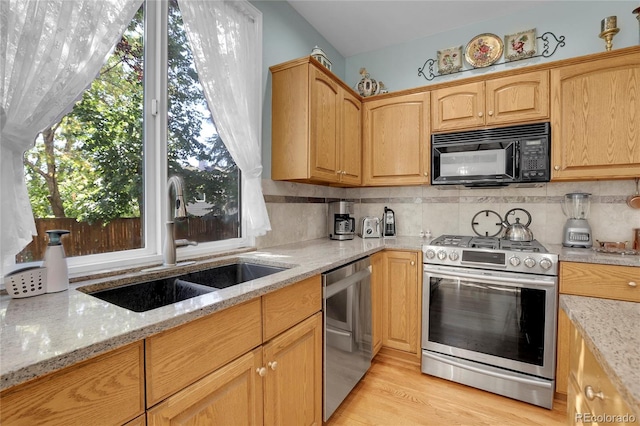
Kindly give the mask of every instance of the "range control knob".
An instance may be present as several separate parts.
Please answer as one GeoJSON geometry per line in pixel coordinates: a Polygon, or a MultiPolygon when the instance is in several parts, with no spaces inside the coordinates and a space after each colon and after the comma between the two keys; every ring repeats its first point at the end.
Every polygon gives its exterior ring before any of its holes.
{"type": "Polygon", "coordinates": [[[544,258],[540,260],[539,264],[544,270],[548,270],[552,267],[552,263],[550,259],[546,258],[544,258]]]}
{"type": "Polygon", "coordinates": [[[515,267],[520,265],[521,264],[521,260],[520,258],[516,256],[512,256],[509,260],[509,263],[513,266],[515,267]]]}
{"type": "Polygon", "coordinates": [[[427,249],[425,253],[426,258],[429,259],[433,259],[436,255],[435,251],[432,249],[427,249]]]}
{"type": "Polygon", "coordinates": [[[449,258],[451,261],[455,261],[458,260],[459,256],[458,252],[454,251],[449,254],[449,258]]]}
{"type": "Polygon", "coordinates": [[[533,268],[536,264],[536,260],[530,257],[526,257],[524,261],[525,266],[529,268],[533,268]]]}
{"type": "Polygon", "coordinates": [[[443,250],[441,250],[437,252],[437,256],[439,260],[445,260],[447,256],[446,252],[443,250]]]}

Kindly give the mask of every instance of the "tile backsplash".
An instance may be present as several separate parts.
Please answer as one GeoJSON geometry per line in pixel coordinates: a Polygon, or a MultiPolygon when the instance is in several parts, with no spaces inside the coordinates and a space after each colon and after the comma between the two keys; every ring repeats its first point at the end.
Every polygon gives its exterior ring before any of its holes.
{"type": "Polygon", "coordinates": [[[385,187],[373,188],[340,188],[275,181],[264,179],[263,188],[273,230],[257,240],[256,245],[260,248],[319,238],[327,236],[326,219],[328,202],[343,199],[354,201],[356,222],[365,216],[382,216],[385,205],[394,210],[396,214],[398,236],[418,236],[421,231],[431,231],[432,235],[451,234],[474,235],[471,222],[475,214],[482,210],[494,210],[503,216],[508,211],[516,207],[526,209],[532,216],[531,229],[536,239],[546,244],[560,244],[562,240],[562,230],[566,219],[561,209],[561,201],[567,192],[587,192],[592,194],[589,221],[593,234],[593,240],[610,241],[632,241],[632,228],[640,228],[640,210],[630,208],[626,203],[627,196],[635,193],[635,182],[631,180],[548,183],[536,188],[520,188],[511,186],[497,189],[440,189],[430,186],[385,187]]]}

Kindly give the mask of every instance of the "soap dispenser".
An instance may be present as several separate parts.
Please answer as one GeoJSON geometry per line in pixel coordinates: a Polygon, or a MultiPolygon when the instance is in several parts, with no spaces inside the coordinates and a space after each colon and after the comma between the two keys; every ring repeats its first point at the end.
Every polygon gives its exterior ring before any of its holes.
{"type": "Polygon", "coordinates": [[[68,269],[65,257],[64,249],[61,240],[62,236],[71,233],[67,230],[49,230],[45,232],[48,234],[49,241],[44,258],[44,267],[46,267],[47,275],[46,293],[52,293],[67,290],[69,285],[68,273],[68,269]]]}

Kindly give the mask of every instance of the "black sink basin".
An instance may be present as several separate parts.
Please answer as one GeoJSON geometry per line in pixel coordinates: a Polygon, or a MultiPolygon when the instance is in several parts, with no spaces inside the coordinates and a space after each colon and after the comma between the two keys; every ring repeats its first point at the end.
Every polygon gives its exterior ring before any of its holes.
{"type": "Polygon", "coordinates": [[[143,312],[171,304],[215,291],[215,289],[208,287],[184,281],[174,277],[165,279],[122,286],[104,290],[88,293],[93,296],[121,307],[137,312],[143,312]]]}
{"type": "Polygon", "coordinates": [[[179,277],[182,280],[220,289],[225,288],[266,276],[285,270],[287,268],[245,263],[237,263],[233,264],[225,265],[205,270],[186,274],[179,277]]]}
{"type": "Polygon", "coordinates": [[[208,293],[279,272],[288,268],[246,263],[234,263],[178,276],[147,282],[133,284],[86,293],[90,295],[124,308],[137,312],[143,312],[185,300],[208,293]]]}

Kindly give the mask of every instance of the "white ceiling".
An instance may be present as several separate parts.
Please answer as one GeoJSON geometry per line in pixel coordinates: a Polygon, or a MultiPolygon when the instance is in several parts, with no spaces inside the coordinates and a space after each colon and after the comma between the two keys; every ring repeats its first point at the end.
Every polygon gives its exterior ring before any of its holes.
{"type": "Polygon", "coordinates": [[[359,0],[287,0],[324,38],[346,58],[358,54],[406,42],[502,16],[510,15],[534,7],[542,2],[552,0],[512,0],[506,1],[488,0],[415,0],[411,1],[397,0],[375,0],[371,1],[359,0]]]}

